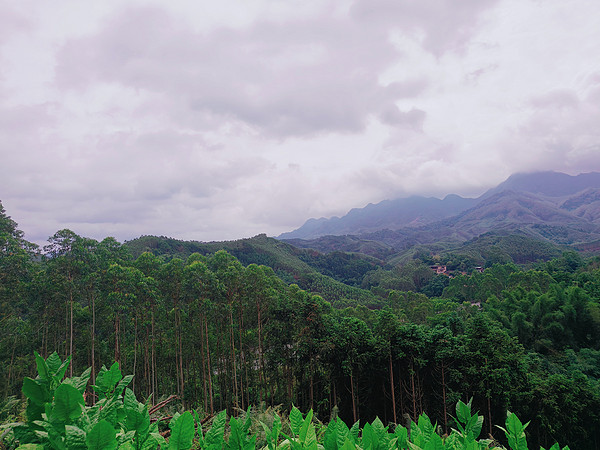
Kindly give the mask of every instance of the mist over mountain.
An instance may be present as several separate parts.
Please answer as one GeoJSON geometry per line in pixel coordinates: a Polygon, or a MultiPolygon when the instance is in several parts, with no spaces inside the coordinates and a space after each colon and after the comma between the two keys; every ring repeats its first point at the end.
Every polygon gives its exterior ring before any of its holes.
{"type": "Polygon", "coordinates": [[[384,229],[395,230],[405,227],[417,227],[455,215],[475,205],[478,200],[470,198],[464,198],[454,194],[446,196],[443,200],[431,197],[414,196],[392,200],[385,200],[376,204],[370,204],[363,208],[355,208],[342,217],[310,219],[301,227],[291,232],[280,234],[279,239],[310,239],[328,235],[353,235],[373,232],[384,229]]]}
{"type": "Polygon", "coordinates": [[[480,197],[481,200],[503,191],[510,190],[517,192],[526,192],[551,197],[559,197],[572,195],[589,188],[600,188],[600,173],[596,172],[584,173],[574,176],[559,172],[550,171],[529,173],[520,173],[514,174],[496,187],[489,190],[480,197]]]}
{"type": "Polygon", "coordinates": [[[507,180],[475,199],[449,195],[442,200],[415,196],[407,198],[385,201],[352,210],[341,218],[309,220],[301,227],[291,232],[280,235],[278,239],[293,240],[294,245],[303,245],[297,240],[316,240],[328,235],[354,235],[364,239],[380,242],[398,249],[411,245],[435,242],[440,240],[463,241],[491,231],[522,232],[533,237],[561,244],[588,242],[600,238],[600,173],[594,172],[572,176],[558,171],[511,175],[507,180]]]}

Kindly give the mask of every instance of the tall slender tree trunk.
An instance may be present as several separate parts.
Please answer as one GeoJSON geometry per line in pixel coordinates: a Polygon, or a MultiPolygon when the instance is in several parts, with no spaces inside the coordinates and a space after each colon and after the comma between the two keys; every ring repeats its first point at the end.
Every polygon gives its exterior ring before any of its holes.
{"type": "MultiPolygon", "coordinates": [[[[67,359],[69,355],[69,350],[68,346],[69,338],[69,303],[67,298],[65,301],[65,332],[64,353],[64,359],[67,359]]],[[[69,363],[72,364],[72,361],[69,363]]]]}
{"type": "Polygon", "coordinates": [[[234,328],[232,308],[230,306],[230,337],[232,349],[231,359],[232,363],[233,377],[233,386],[234,402],[237,407],[239,405],[238,398],[237,370],[236,367],[236,353],[235,349],[234,328]]]}
{"type": "Polygon", "coordinates": [[[181,314],[178,309],[177,313],[179,317],[178,323],[179,323],[179,362],[180,384],[180,389],[182,401],[182,405],[185,410],[184,389],[184,381],[183,360],[182,341],[183,339],[181,327],[181,314]]]}
{"type": "Polygon", "coordinates": [[[201,360],[202,364],[201,366],[203,382],[203,399],[204,401],[203,404],[206,411],[208,408],[207,382],[206,363],[205,341],[204,338],[204,324],[205,318],[202,314],[200,322],[200,333],[201,355],[201,360]]]}
{"type": "Polygon", "coordinates": [[[350,374],[351,390],[352,403],[353,413],[353,421],[354,423],[358,420],[357,415],[357,409],[355,396],[354,389],[354,380],[353,373],[352,369],[350,374]]]}
{"type": "MultiPolygon", "coordinates": [[[[92,368],[91,373],[92,381],[92,385],[95,385],[95,375],[96,371],[95,366],[95,296],[93,292],[91,293],[92,309],[92,325],[91,336],[92,340],[91,345],[91,366],[92,368]]],[[[95,398],[92,394],[92,405],[96,404],[95,403],[95,398]]]]}
{"type": "Polygon", "coordinates": [[[151,384],[151,365],[150,358],[149,354],[151,345],[151,340],[149,334],[149,328],[146,324],[146,332],[144,348],[144,375],[146,391],[146,397],[149,397],[152,389],[151,384]]]}
{"type": "Polygon", "coordinates": [[[312,362],[311,360],[310,369],[310,377],[309,398],[309,408],[313,410],[314,398],[314,371],[312,362]]]}
{"type": "Polygon", "coordinates": [[[211,415],[214,411],[213,395],[212,378],[212,371],[210,361],[210,350],[208,332],[208,321],[205,320],[205,331],[206,331],[205,335],[206,341],[207,357],[208,379],[209,387],[210,409],[211,415]]]}
{"type": "Polygon", "coordinates": [[[397,419],[395,393],[394,377],[392,359],[392,355],[391,348],[390,346],[389,359],[390,381],[390,386],[392,399],[393,415],[393,419],[395,424],[397,424],[397,419]]]}
{"type": "Polygon", "coordinates": [[[9,393],[11,380],[12,378],[12,371],[13,369],[15,350],[16,352],[18,334],[16,332],[15,334],[14,341],[11,355],[11,359],[9,367],[8,375],[7,380],[5,392],[5,397],[7,397],[9,393]]]}
{"type": "Polygon", "coordinates": [[[151,351],[152,377],[152,381],[153,403],[157,399],[159,395],[157,371],[156,367],[156,338],[155,315],[155,305],[153,302],[152,309],[151,327],[152,347],[151,351]]]}
{"type": "Polygon", "coordinates": [[[134,334],[134,355],[133,372],[134,378],[133,376],[132,391],[135,392],[136,371],[137,361],[137,330],[137,316],[136,314],[134,321],[135,319],[134,334]]]}
{"type": "Polygon", "coordinates": [[[115,351],[114,358],[121,368],[121,370],[123,370],[121,366],[120,357],[119,333],[120,331],[120,318],[118,313],[117,312],[115,319],[115,351]]]}
{"type": "Polygon", "coordinates": [[[70,377],[74,376],[73,375],[73,363],[74,365],[73,356],[73,295],[71,283],[72,283],[72,277],[69,273],[68,280],[69,278],[69,290],[70,312],[70,334],[69,349],[69,353],[71,358],[70,365],[70,377]]]}
{"type": "Polygon", "coordinates": [[[263,399],[263,393],[265,400],[267,395],[266,392],[266,388],[265,371],[263,354],[262,331],[262,317],[260,305],[258,301],[257,302],[258,330],[259,362],[259,389],[260,403],[263,399]]]}
{"type": "Polygon", "coordinates": [[[415,381],[414,378],[414,364],[412,360],[411,361],[410,365],[411,377],[411,389],[412,393],[413,413],[413,421],[416,421],[418,416],[417,412],[416,399],[415,381]]]}
{"type": "Polygon", "coordinates": [[[445,365],[442,363],[441,367],[442,383],[443,404],[444,424],[444,433],[448,435],[447,424],[447,415],[446,394],[445,372],[445,365]]]}
{"type": "Polygon", "coordinates": [[[488,415],[489,433],[489,435],[492,436],[493,429],[492,422],[491,406],[491,402],[489,394],[488,393],[487,399],[488,415]]]}
{"type": "MultiPolygon", "coordinates": [[[[244,388],[244,384],[243,380],[244,376],[245,358],[242,341],[243,314],[243,311],[241,311],[241,304],[240,308],[238,324],[239,346],[240,364],[241,364],[240,369],[240,376],[241,406],[242,410],[245,410],[244,391],[243,393],[244,388]]],[[[246,372],[246,385],[247,383],[247,370],[246,372]]]]}

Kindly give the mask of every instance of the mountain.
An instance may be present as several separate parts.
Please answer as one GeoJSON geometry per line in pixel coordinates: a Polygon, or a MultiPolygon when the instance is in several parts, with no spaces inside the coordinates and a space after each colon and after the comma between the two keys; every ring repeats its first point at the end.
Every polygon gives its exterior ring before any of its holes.
{"type": "Polygon", "coordinates": [[[278,276],[287,283],[295,283],[302,289],[319,294],[333,302],[345,301],[345,299],[354,299],[366,305],[373,305],[378,301],[370,292],[359,288],[362,279],[365,274],[382,266],[384,261],[364,254],[335,251],[324,254],[308,249],[297,248],[292,245],[261,234],[251,238],[232,241],[214,242],[184,241],[167,237],[145,236],[125,242],[135,259],[144,252],[149,252],[166,259],[177,258],[184,259],[194,253],[205,255],[212,254],[220,250],[225,250],[234,256],[244,265],[259,264],[271,267],[278,276]]]}
{"type": "Polygon", "coordinates": [[[559,197],[570,196],[589,188],[600,188],[600,173],[596,172],[584,173],[574,176],[558,172],[550,171],[545,172],[527,173],[520,173],[514,174],[496,187],[489,190],[479,198],[484,199],[500,192],[508,190],[519,192],[527,192],[549,197],[559,197]]]}
{"type": "MultiPolygon", "coordinates": [[[[600,173],[593,172],[573,176],[557,172],[541,172],[525,174],[515,174],[499,185],[489,190],[477,199],[465,198],[455,195],[449,195],[442,200],[434,198],[414,197],[385,201],[352,210],[341,218],[310,220],[296,230],[278,236],[282,240],[294,239],[315,240],[327,235],[352,235],[382,243],[397,249],[413,243],[427,243],[442,239],[463,241],[492,230],[501,229],[506,230],[528,228],[532,234],[544,238],[548,238],[548,228],[569,227],[568,237],[559,240],[562,244],[586,239],[585,233],[598,234],[597,226],[600,222],[600,173]]],[[[295,240],[294,245],[304,246],[295,240]]]]}
{"type": "Polygon", "coordinates": [[[281,234],[278,239],[312,239],[327,235],[353,235],[373,232],[384,229],[395,230],[405,227],[417,227],[455,215],[471,207],[476,203],[475,199],[461,197],[457,195],[452,194],[447,196],[442,200],[436,198],[415,196],[391,200],[385,200],[376,204],[370,204],[363,208],[355,208],[342,217],[334,217],[330,219],[310,219],[301,227],[291,232],[281,234]]]}

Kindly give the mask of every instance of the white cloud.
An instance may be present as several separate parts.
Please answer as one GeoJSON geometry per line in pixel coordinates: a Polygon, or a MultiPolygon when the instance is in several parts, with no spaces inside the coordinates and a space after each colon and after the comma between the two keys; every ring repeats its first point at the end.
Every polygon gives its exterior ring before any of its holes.
{"type": "Polygon", "coordinates": [[[275,1],[221,2],[108,1],[87,5],[64,0],[41,6],[25,1],[0,7],[0,199],[30,239],[40,242],[64,226],[98,239],[111,234],[122,240],[151,233],[190,239],[232,239],[264,232],[275,235],[301,225],[309,217],[338,215],[367,203],[409,194],[444,195],[453,192],[474,196],[519,170],[548,169],[571,172],[599,170],[600,70],[596,57],[600,52],[600,11],[594,1],[438,0],[275,1]]]}

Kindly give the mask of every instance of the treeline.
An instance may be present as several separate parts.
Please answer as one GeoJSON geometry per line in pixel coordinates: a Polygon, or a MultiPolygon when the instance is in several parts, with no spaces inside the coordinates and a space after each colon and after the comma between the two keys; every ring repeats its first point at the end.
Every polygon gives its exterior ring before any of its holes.
{"type": "MultiPolygon", "coordinates": [[[[295,405],[326,420],[335,409],[346,422],[373,420],[377,415],[385,422],[404,423],[408,417],[415,419],[424,411],[447,432],[453,424],[450,406],[473,397],[473,408],[485,416],[487,424],[504,422],[507,408],[531,423],[527,429],[531,444],[547,446],[556,441],[578,448],[600,448],[600,425],[600,272],[597,260],[587,263],[570,253],[534,270],[523,271],[514,265],[496,265],[482,273],[448,279],[439,297],[373,286],[380,296],[385,296],[382,308],[332,308],[328,300],[283,282],[269,267],[252,264],[245,266],[226,251],[167,260],[146,252],[134,259],[125,247],[110,237],[99,242],[63,229],[50,238],[41,258],[1,208],[0,219],[0,392],[3,398],[20,394],[22,378],[35,374],[30,358],[35,350],[46,357],[55,350],[73,361],[66,374],[78,373],[92,366],[92,385],[100,363],[116,360],[124,373],[135,374],[131,387],[138,396],[156,401],[176,393],[185,408],[201,408],[209,414],[226,408],[231,412],[253,405],[295,405]]],[[[498,431],[490,427],[486,432],[496,437],[498,431]]]]}

